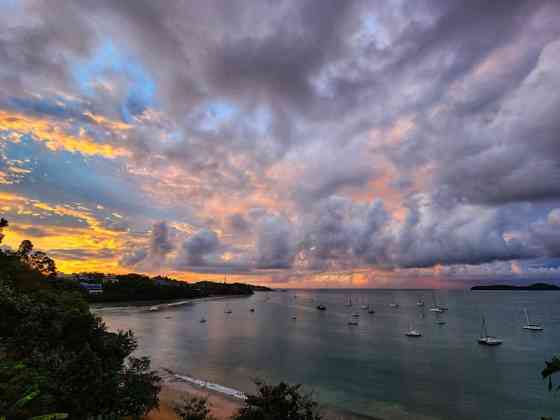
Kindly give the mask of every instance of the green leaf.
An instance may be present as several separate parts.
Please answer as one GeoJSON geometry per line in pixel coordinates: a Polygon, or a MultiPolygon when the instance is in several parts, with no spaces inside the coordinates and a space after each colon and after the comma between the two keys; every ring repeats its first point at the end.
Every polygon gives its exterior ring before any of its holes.
{"type": "Polygon", "coordinates": [[[39,416],[33,417],[29,420],[59,420],[66,419],[70,416],[69,415],[65,413],[52,413],[54,414],[50,414],[39,416]]]}
{"type": "Polygon", "coordinates": [[[21,408],[38,396],[41,392],[37,390],[34,391],[30,392],[22,398],[16,402],[14,406],[17,408],[21,408]]]}

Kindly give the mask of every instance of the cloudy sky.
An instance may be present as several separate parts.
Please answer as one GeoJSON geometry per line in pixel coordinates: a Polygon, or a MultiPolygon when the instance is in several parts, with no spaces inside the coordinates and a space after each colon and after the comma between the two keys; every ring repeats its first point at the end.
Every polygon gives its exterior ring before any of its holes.
{"type": "Polygon", "coordinates": [[[63,272],[85,271],[166,273],[183,279],[228,278],[283,286],[456,287],[497,280],[519,281],[560,279],[560,1],[415,0],[242,0],[170,1],[134,0],[0,1],[0,214],[11,222],[3,245],[14,247],[25,237],[54,257],[63,272]]]}

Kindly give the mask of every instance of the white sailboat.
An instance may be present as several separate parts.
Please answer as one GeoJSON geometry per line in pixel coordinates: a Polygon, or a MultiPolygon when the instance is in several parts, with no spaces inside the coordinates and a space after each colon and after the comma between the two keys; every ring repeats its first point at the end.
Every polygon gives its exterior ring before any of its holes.
{"type": "Polygon", "coordinates": [[[444,312],[443,308],[442,308],[438,306],[435,294],[435,293],[432,289],[432,297],[433,303],[432,307],[429,308],[430,312],[440,313],[444,312]]]}
{"type": "Polygon", "coordinates": [[[417,338],[422,336],[422,333],[413,327],[410,323],[408,331],[406,332],[405,333],[406,336],[411,337],[417,338]]]}
{"type": "Polygon", "coordinates": [[[543,331],[544,329],[541,325],[532,323],[530,321],[527,309],[525,308],[524,307],[524,312],[526,320],[526,325],[522,327],[524,329],[532,331],[543,331]]]}
{"type": "Polygon", "coordinates": [[[503,342],[503,340],[499,339],[494,336],[492,336],[488,335],[485,317],[483,315],[482,319],[481,332],[480,336],[478,340],[478,343],[482,345],[491,346],[501,345],[503,342]]]}

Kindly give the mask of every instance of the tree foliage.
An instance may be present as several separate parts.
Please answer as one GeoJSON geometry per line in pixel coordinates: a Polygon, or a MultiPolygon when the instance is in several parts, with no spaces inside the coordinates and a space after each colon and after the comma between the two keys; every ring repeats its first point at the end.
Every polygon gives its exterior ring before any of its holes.
{"type": "Polygon", "coordinates": [[[174,410],[181,420],[215,420],[215,417],[212,416],[208,404],[208,399],[204,397],[194,396],[188,395],[184,397],[182,402],[174,407],[174,410]]]}
{"type": "MultiPolygon", "coordinates": [[[[549,391],[553,391],[554,387],[552,380],[553,375],[560,372],[560,359],[558,356],[554,356],[551,361],[545,361],[546,368],[542,370],[542,376],[544,380],[548,379],[548,387],[549,391]]],[[[555,386],[556,391],[560,391],[560,384],[555,386]]]]}
{"type": "MultiPolygon", "coordinates": [[[[7,419],[28,419],[38,415],[47,418],[62,418],[57,414],[44,413],[67,413],[70,418],[79,420],[98,415],[114,415],[138,418],[152,408],[157,407],[161,380],[154,371],[150,371],[150,362],[148,358],[138,359],[131,356],[137,345],[131,332],[109,332],[101,320],[93,315],[81,294],[52,287],[53,281],[47,278],[51,273],[48,261],[35,264],[25,262],[16,254],[0,254],[0,413],[6,413],[7,419]]],[[[44,261],[43,256],[39,256],[39,261],[44,261]]]]}
{"type": "Polygon", "coordinates": [[[318,405],[309,394],[302,393],[301,385],[290,385],[282,382],[275,386],[269,385],[261,381],[256,382],[258,392],[254,395],[248,395],[244,405],[232,419],[235,420],[321,420],[321,416],[318,412],[318,405]]]}

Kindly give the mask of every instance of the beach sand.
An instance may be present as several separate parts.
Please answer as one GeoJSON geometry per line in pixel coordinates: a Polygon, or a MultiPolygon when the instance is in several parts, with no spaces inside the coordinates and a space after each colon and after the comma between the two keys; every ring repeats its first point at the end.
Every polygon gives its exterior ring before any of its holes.
{"type": "MultiPolygon", "coordinates": [[[[179,418],[174,411],[173,406],[182,400],[183,396],[188,395],[204,396],[208,398],[210,410],[213,416],[218,420],[229,420],[238,410],[242,404],[241,400],[185,382],[167,382],[162,388],[160,395],[160,408],[153,410],[144,417],[144,420],[178,420],[179,418]]],[[[325,420],[382,420],[376,417],[361,416],[354,413],[346,412],[322,406],[321,413],[325,420]]]]}
{"type": "Polygon", "coordinates": [[[242,403],[239,401],[222,394],[198,387],[187,383],[182,382],[180,383],[170,383],[164,385],[160,394],[160,405],[159,410],[152,410],[145,418],[145,420],[175,420],[179,418],[175,413],[173,408],[176,403],[182,400],[184,395],[189,395],[204,396],[208,398],[210,408],[213,416],[220,420],[225,420],[230,418],[238,410],[242,403]]]}

